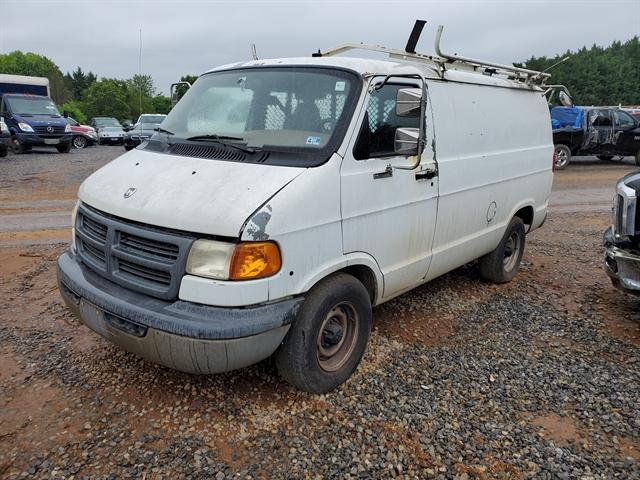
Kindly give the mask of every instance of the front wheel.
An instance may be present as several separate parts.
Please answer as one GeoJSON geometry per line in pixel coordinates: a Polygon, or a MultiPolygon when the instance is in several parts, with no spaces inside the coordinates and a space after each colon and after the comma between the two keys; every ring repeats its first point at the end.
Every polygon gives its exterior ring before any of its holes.
{"type": "Polygon", "coordinates": [[[73,147],[77,149],[82,149],[86,148],[87,144],[87,141],[85,137],[81,136],[75,136],[73,139],[73,147]]]}
{"type": "Polygon", "coordinates": [[[57,151],[60,153],[69,153],[71,150],[71,142],[68,143],[59,145],[56,146],[57,151]]]}
{"type": "Polygon", "coordinates": [[[275,355],[275,360],[279,373],[287,382],[304,391],[312,393],[325,393],[337,387],[348,379],[356,369],[364,354],[372,326],[372,309],[369,294],[363,284],[354,277],[343,273],[338,273],[322,281],[309,292],[297,317],[275,355]]]}
{"type": "Polygon", "coordinates": [[[565,145],[559,144],[555,146],[555,154],[554,159],[555,169],[560,170],[565,168],[570,163],[571,159],[571,150],[565,145]]]}
{"type": "Polygon", "coordinates": [[[7,156],[8,152],[8,148],[5,146],[0,146],[0,158],[3,158],[7,156]]]}
{"type": "Polygon", "coordinates": [[[127,151],[129,151],[133,149],[134,147],[135,146],[125,145],[124,144],[124,149],[127,151]]]}
{"type": "Polygon", "coordinates": [[[22,154],[26,152],[27,148],[22,144],[20,142],[15,136],[13,139],[12,137],[11,147],[12,151],[16,154],[22,154]]]}
{"type": "Polygon", "coordinates": [[[509,224],[507,229],[500,243],[496,249],[488,254],[480,258],[479,262],[480,270],[480,276],[485,280],[497,283],[505,283],[511,281],[517,272],[524,252],[525,242],[525,230],[523,220],[518,217],[514,217],[509,224]]]}

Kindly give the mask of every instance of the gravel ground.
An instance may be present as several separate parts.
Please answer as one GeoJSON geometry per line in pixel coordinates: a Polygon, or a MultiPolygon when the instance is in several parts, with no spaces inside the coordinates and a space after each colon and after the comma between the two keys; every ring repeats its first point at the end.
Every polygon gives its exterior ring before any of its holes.
{"type": "MultiPolygon", "coordinates": [[[[339,390],[319,397],[298,392],[279,380],[270,361],[239,371],[217,376],[195,377],[152,365],[117,349],[79,324],[64,308],[56,292],[54,262],[67,240],[38,230],[0,233],[12,241],[0,247],[0,478],[457,478],[581,478],[585,479],[640,478],[640,301],[613,290],[601,267],[600,234],[610,220],[601,206],[589,210],[589,190],[599,194],[630,167],[593,162],[574,165],[556,175],[557,199],[572,198],[583,185],[586,193],[575,208],[565,202],[542,229],[530,235],[522,270],[512,283],[498,286],[480,282],[475,264],[468,265],[375,309],[375,326],[367,354],[356,375],[339,390]]],[[[12,157],[0,165],[0,192],[6,212],[16,215],[46,206],[52,213],[69,207],[57,202],[72,201],[79,179],[121,151],[115,147],[101,147],[65,156],[52,155],[12,157]],[[10,178],[36,177],[25,181],[28,189],[18,188],[10,178]],[[55,176],[55,165],[66,160],[62,175],[55,176]]]]}

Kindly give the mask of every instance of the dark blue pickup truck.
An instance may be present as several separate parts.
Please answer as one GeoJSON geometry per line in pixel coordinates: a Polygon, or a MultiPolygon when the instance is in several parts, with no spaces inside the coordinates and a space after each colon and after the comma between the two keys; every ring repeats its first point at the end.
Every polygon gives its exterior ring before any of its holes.
{"type": "Polygon", "coordinates": [[[35,77],[26,77],[10,75],[0,75],[0,116],[8,128],[10,136],[9,146],[17,153],[21,153],[35,146],[54,147],[61,153],[70,152],[72,139],[71,129],[66,119],[60,113],[55,104],[48,95],[48,80],[35,77]]]}

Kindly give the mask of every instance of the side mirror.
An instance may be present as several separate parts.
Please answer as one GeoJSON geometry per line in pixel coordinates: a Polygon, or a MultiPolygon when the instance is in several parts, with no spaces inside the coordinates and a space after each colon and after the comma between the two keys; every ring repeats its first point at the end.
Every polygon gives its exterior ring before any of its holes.
{"type": "Polygon", "coordinates": [[[66,118],[70,117],[69,116],[69,112],[68,111],[64,111],[63,113],[63,117],[66,118]]]}
{"type": "Polygon", "coordinates": [[[399,128],[395,130],[394,149],[395,153],[399,155],[412,156],[419,154],[420,128],[399,128]]]}
{"type": "Polygon", "coordinates": [[[396,98],[396,115],[400,117],[419,117],[421,113],[422,101],[422,89],[418,88],[403,88],[398,90],[396,98]]]}

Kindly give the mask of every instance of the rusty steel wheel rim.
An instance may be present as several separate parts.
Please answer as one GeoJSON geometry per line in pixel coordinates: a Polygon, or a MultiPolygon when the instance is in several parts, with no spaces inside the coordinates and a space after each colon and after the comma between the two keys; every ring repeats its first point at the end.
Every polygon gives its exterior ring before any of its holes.
{"type": "Polygon", "coordinates": [[[332,308],[327,314],[319,330],[317,341],[317,356],[320,367],[327,372],[335,372],[341,368],[346,364],[354,350],[358,339],[359,321],[359,317],[353,304],[349,302],[341,302],[332,308]]]}

